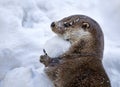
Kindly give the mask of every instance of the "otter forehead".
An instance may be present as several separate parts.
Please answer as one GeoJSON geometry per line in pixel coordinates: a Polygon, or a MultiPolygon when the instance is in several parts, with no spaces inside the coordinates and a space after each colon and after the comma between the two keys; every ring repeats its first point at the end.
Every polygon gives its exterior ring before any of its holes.
{"type": "Polygon", "coordinates": [[[71,16],[67,17],[62,19],[63,20],[57,21],[63,23],[64,24],[68,23],[72,25],[75,23],[81,22],[80,21],[80,17],[78,16],[71,16]]]}
{"type": "Polygon", "coordinates": [[[57,22],[60,22],[64,24],[65,23],[69,23],[73,24],[73,25],[78,23],[79,24],[83,22],[91,22],[91,19],[93,21],[90,17],[83,15],[71,15],[73,16],[66,17],[62,19],[59,21],[57,22]]]}

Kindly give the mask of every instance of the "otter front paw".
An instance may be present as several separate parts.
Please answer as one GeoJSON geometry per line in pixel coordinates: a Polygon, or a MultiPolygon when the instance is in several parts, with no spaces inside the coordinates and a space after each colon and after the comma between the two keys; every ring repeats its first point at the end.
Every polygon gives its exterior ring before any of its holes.
{"type": "Polygon", "coordinates": [[[47,54],[45,50],[43,48],[43,51],[45,55],[41,55],[40,58],[40,62],[44,64],[46,68],[49,64],[51,59],[47,54]]]}
{"type": "Polygon", "coordinates": [[[40,62],[44,64],[46,68],[49,64],[51,59],[48,55],[41,55],[40,58],[40,62]]]}

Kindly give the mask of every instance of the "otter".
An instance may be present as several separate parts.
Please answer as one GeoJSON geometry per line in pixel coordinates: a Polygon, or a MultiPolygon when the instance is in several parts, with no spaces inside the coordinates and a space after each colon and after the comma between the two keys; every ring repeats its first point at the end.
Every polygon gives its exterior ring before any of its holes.
{"type": "Polygon", "coordinates": [[[47,74],[51,81],[53,81],[55,87],[111,87],[110,81],[107,74],[106,73],[104,68],[102,62],[104,47],[104,38],[103,33],[100,26],[99,25],[96,21],[89,17],[84,15],[73,15],[68,17],[67,17],[55,22],[52,22],[51,27],[52,31],[58,35],[58,36],[67,41],[71,43],[71,45],[67,51],[58,57],[52,58],[47,54],[45,50],[43,50],[45,54],[40,56],[40,62],[44,64],[45,66],[45,73],[47,74]]]}

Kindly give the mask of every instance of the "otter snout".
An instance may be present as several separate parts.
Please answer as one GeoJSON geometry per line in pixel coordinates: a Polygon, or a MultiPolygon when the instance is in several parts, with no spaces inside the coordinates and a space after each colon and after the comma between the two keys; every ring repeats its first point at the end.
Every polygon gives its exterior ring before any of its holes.
{"type": "Polygon", "coordinates": [[[58,21],[59,22],[53,22],[51,23],[51,27],[52,31],[58,34],[63,34],[65,32],[65,28],[63,27],[62,23],[58,21]]]}
{"type": "Polygon", "coordinates": [[[56,27],[55,26],[55,22],[52,22],[51,25],[52,28],[56,27]]]}

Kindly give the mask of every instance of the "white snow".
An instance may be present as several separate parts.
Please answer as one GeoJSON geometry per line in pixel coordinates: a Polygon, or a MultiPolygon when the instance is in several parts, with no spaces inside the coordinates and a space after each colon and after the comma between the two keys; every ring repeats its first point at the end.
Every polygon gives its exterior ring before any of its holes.
{"type": "Polygon", "coordinates": [[[69,50],[67,49],[69,49],[71,45],[70,42],[66,41],[63,39],[61,38],[63,37],[60,37],[56,35],[56,36],[53,37],[46,41],[46,42],[43,47],[44,50],[45,48],[46,53],[51,57],[53,57],[51,58],[57,57],[61,55],[67,51],[69,50]]]}
{"type": "Polygon", "coordinates": [[[21,64],[20,63],[15,57],[13,53],[8,49],[3,49],[5,50],[0,50],[0,80],[4,79],[5,76],[7,72],[15,68],[20,67],[21,64]]]}
{"type": "MultiPolygon", "coordinates": [[[[89,16],[95,19],[101,26],[103,30],[105,38],[105,49],[103,62],[105,69],[108,74],[112,84],[112,87],[120,87],[120,67],[119,69],[120,63],[120,37],[120,29],[119,31],[120,24],[119,26],[120,20],[120,11],[119,9],[120,5],[120,1],[118,0],[111,0],[107,1],[103,0],[66,0],[63,1],[59,0],[0,0],[0,87],[53,87],[52,84],[43,71],[44,67],[39,61],[39,56],[43,54],[44,43],[54,36],[54,34],[51,30],[49,26],[50,26],[51,22],[55,21],[67,16],[75,14],[84,14],[89,16]]],[[[66,51],[63,49],[58,49],[57,51],[56,47],[57,53],[66,51]]],[[[64,43],[56,44],[60,42],[56,42],[53,44],[61,45],[64,43]]],[[[46,50],[48,49],[50,48],[46,48],[46,50]]],[[[50,54],[52,53],[47,52],[50,54]]],[[[68,47],[69,49],[69,44],[68,47]]],[[[56,55],[51,55],[54,56],[56,55]]]]}

